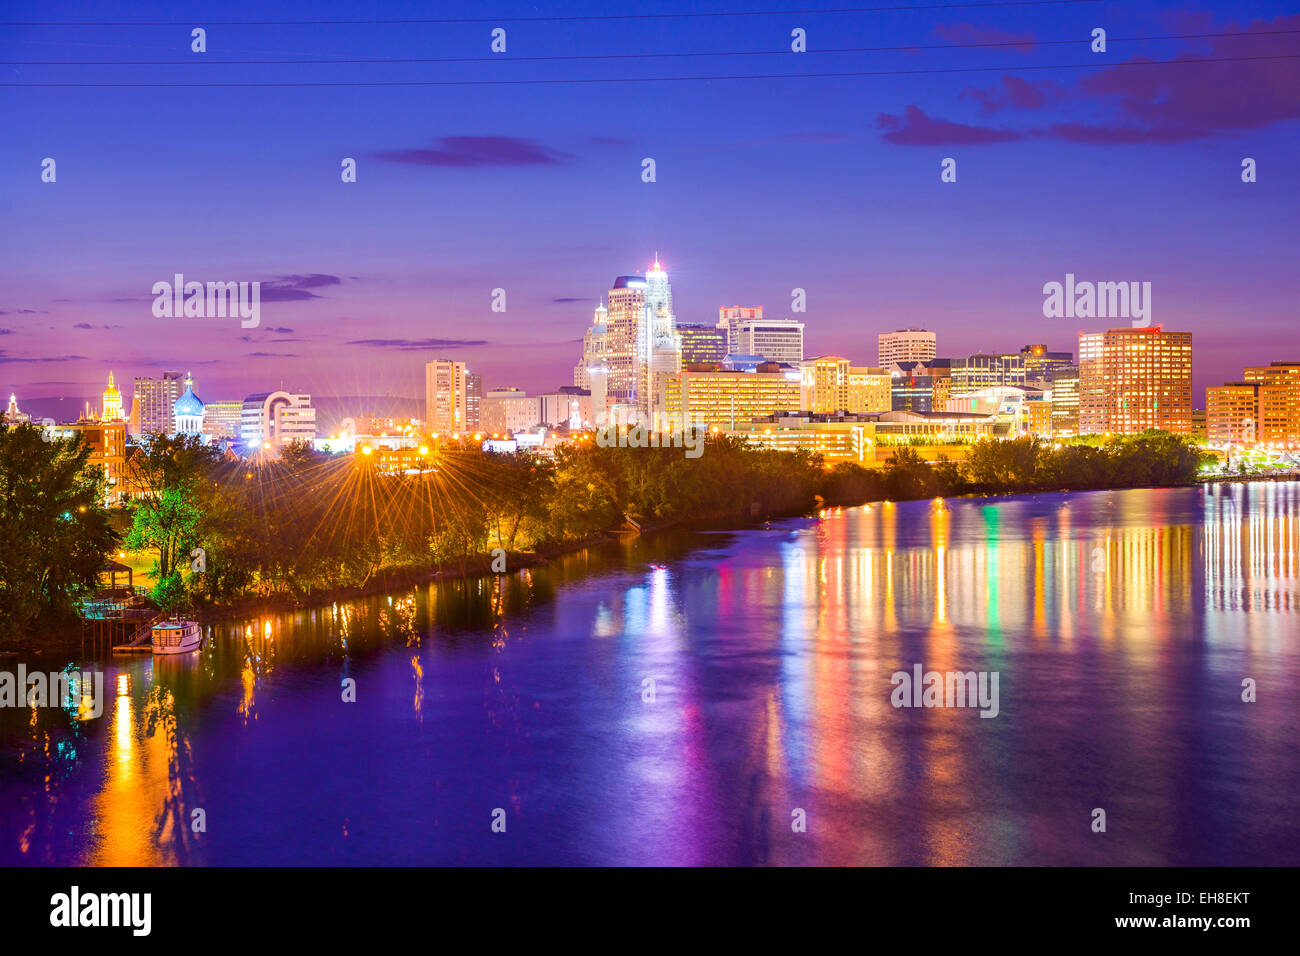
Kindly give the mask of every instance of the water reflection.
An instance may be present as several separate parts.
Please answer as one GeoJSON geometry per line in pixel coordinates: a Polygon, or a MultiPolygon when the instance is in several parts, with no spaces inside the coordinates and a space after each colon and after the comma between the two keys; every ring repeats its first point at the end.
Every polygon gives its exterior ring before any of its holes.
{"type": "Polygon", "coordinates": [[[1300,862],[1300,757],[1295,750],[1300,598],[1300,484],[1275,484],[879,504],[739,533],[663,535],[573,555],[552,566],[478,581],[449,581],[379,597],[213,626],[201,653],[175,659],[106,661],[106,710],[96,721],[81,686],[56,708],[0,709],[0,863],[450,863],[1203,864],[1300,862]],[[970,709],[893,709],[889,676],[918,662],[933,671],[999,671],[1002,713],[987,721],[970,709]],[[1088,830],[1090,808],[1103,806],[1116,824],[1104,838],[1088,830]],[[489,832],[489,814],[498,806],[508,813],[510,839],[489,832]],[[1262,688],[1257,704],[1241,703],[1243,678],[1262,688]],[[195,832],[196,808],[222,825],[195,832]],[[354,703],[339,689],[355,680],[354,703]]]}

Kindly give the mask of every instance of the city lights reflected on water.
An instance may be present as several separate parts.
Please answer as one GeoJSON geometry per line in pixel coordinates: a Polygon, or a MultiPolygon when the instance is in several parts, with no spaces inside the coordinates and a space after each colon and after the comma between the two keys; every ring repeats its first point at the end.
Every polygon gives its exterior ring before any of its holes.
{"type": "Polygon", "coordinates": [[[108,660],[104,720],[80,720],[86,704],[0,713],[0,862],[142,863],[530,863],[1123,864],[1300,863],[1300,719],[1293,704],[1300,680],[1300,485],[1279,483],[1164,490],[885,503],[734,533],[661,534],[485,581],[447,581],[396,594],[214,626],[203,650],[182,660],[108,660]],[[889,676],[919,663],[931,671],[997,671],[1001,676],[1000,715],[990,721],[967,709],[894,710],[889,676]],[[1090,832],[1088,812],[1102,805],[1116,824],[1104,839],[1090,832]],[[490,834],[492,808],[507,810],[509,840],[490,834]],[[1240,702],[1244,677],[1259,682],[1259,703],[1240,702]],[[189,814],[202,806],[210,829],[194,834],[189,814]],[[356,680],[356,703],[342,701],[343,679],[356,680]],[[802,810],[808,830],[794,833],[791,814],[802,810]]]}

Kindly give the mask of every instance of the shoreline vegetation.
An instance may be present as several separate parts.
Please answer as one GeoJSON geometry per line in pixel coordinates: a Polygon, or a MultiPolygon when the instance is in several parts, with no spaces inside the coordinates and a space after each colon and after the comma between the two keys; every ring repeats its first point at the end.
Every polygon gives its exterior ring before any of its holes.
{"type": "Polygon", "coordinates": [[[1090,435],[1059,446],[1029,437],[976,443],[965,461],[927,463],[909,446],[899,446],[884,466],[868,469],[851,462],[826,465],[817,456],[752,447],[737,439],[710,434],[701,457],[688,458],[675,448],[605,448],[586,440],[560,446],[554,457],[490,454],[463,442],[442,442],[392,468],[375,455],[326,456],[298,444],[270,461],[224,457],[193,438],[156,436],[129,461],[125,481],[133,496],[124,509],[103,509],[104,477],[80,438],[45,443],[35,427],[0,428],[0,497],[7,513],[0,554],[0,649],[62,649],[79,645],[78,603],[95,592],[105,563],[124,550],[152,558],[151,603],[163,611],[214,621],[326,604],[444,580],[510,573],[619,540],[620,536],[690,526],[735,531],[773,520],[887,500],[1194,485],[1207,455],[1186,439],[1160,432],[1103,438],[1090,435]]]}

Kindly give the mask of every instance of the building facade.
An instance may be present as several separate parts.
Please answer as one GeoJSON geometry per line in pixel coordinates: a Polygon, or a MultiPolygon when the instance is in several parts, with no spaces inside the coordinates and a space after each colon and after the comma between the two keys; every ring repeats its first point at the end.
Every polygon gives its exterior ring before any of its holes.
{"type": "Polygon", "coordinates": [[[886,369],[899,362],[927,362],[937,357],[937,337],[935,332],[925,330],[908,328],[878,334],[878,357],[877,366],[886,369]]]}
{"type": "Polygon", "coordinates": [[[183,377],[180,372],[164,371],[160,378],[136,377],[133,383],[133,403],[131,415],[131,424],[137,435],[169,434],[173,427],[173,409],[183,390],[183,377]]]}
{"type": "Polygon", "coordinates": [[[438,359],[425,364],[425,425],[429,432],[435,434],[451,434],[466,431],[468,427],[468,373],[465,363],[448,359],[438,359]]]}
{"type": "Polygon", "coordinates": [[[296,442],[312,443],[316,436],[315,408],[311,405],[311,394],[297,394],[278,391],[251,395],[245,398],[242,404],[240,441],[248,455],[264,452],[278,453],[284,446],[296,442]]]}
{"type": "Polygon", "coordinates": [[[1135,434],[1148,429],[1158,429],[1181,435],[1192,434],[1192,333],[1165,331],[1158,326],[1146,328],[1123,328],[1079,333],[1079,434],[1135,434]]]}

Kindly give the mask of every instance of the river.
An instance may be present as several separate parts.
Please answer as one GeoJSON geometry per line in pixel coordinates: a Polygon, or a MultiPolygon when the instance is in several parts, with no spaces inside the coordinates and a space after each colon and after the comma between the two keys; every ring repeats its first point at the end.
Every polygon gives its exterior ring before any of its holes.
{"type": "MultiPolygon", "coordinates": [[[[573,555],[550,565],[486,580],[452,581],[343,604],[210,626],[202,651],[182,659],[121,658],[69,663],[105,669],[105,701],[97,718],[78,700],[61,707],[0,709],[0,864],[854,864],[877,865],[1054,864],[1300,864],[1300,483],[1255,484],[873,504],[736,532],[667,532],[573,555]],[[969,707],[893,707],[891,674],[923,670],[997,673],[997,716],[969,707]]],[[[31,658],[29,670],[65,664],[31,658]]]]}

